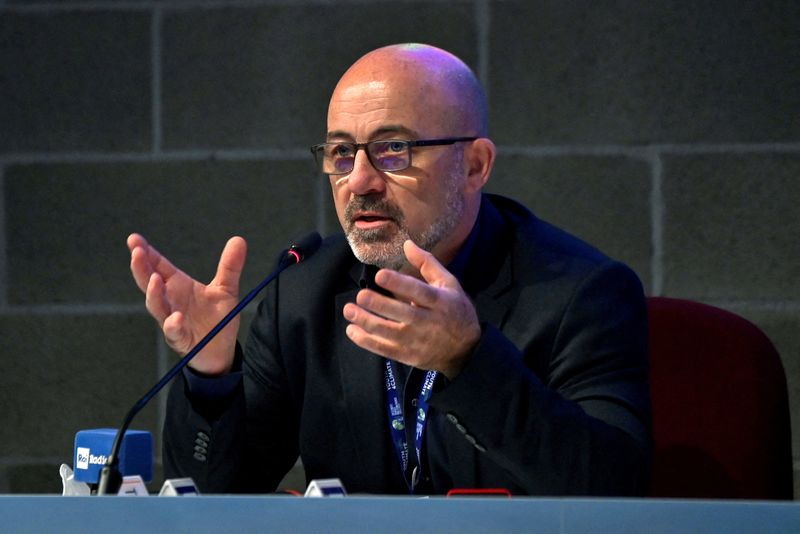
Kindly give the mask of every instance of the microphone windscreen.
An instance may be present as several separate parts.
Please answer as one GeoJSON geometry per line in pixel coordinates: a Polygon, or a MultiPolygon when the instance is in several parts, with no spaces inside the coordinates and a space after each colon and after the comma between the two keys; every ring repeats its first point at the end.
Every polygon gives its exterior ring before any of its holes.
{"type": "Polygon", "coordinates": [[[306,259],[316,252],[321,245],[322,239],[318,232],[313,232],[299,239],[294,241],[290,248],[290,251],[295,251],[295,253],[299,254],[298,262],[306,259]]]}
{"type": "MultiPolygon", "coordinates": [[[[74,445],[74,480],[91,484],[97,484],[99,480],[101,471],[111,453],[117,430],[109,428],[82,430],[76,433],[74,445]]],[[[153,453],[153,440],[150,432],[139,430],[128,430],[123,437],[119,453],[119,470],[122,476],[140,475],[145,482],[152,481],[153,453]]]]}

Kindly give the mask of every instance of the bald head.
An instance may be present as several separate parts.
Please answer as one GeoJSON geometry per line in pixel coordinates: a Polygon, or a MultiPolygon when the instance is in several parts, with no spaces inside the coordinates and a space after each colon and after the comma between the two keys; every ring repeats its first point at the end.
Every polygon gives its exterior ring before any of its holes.
{"type": "Polygon", "coordinates": [[[470,68],[461,59],[446,51],[429,45],[417,44],[399,44],[379,48],[364,55],[347,70],[338,83],[331,99],[332,104],[337,98],[347,98],[367,86],[383,86],[402,97],[405,102],[418,107],[423,115],[438,123],[440,131],[437,135],[486,137],[488,133],[488,116],[486,99],[480,83],[470,68]]]}
{"type": "Polygon", "coordinates": [[[474,225],[481,203],[481,190],[490,175],[496,152],[494,145],[486,136],[486,102],[479,83],[470,69],[459,59],[446,51],[427,45],[403,44],[377,49],[360,58],[342,77],[332,95],[328,111],[327,145],[352,151],[350,172],[329,175],[338,216],[355,256],[362,262],[395,269],[408,269],[403,244],[408,239],[430,252],[444,265],[452,260],[474,225]],[[368,150],[379,150],[379,157],[391,162],[395,159],[408,166],[389,172],[373,160],[376,156],[368,150]],[[404,149],[383,141],[422,141],[403,155],[391,151],[404,149]],[[367,143],[372,147],[362,151],[358,145],[367,143]]]}

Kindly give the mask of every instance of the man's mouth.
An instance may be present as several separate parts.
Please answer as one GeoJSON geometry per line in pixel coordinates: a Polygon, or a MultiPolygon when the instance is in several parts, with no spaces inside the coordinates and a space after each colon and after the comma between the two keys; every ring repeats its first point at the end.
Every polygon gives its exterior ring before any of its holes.
{"type": "Polygon", "coordinates": [[[353,223],[356,228],[366,230],[379,228],[393,221],[389,216],[383,214],[372,212],[362,212],[356,214],[353,218],[353,223]]]}

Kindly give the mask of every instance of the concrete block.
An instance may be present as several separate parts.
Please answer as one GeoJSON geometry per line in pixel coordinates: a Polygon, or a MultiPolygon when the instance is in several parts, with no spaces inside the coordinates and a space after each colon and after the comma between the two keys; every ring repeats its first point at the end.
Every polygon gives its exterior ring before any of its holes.
{"type": "Polygon", "coordinates": [[[129,274],[129,255],[125,241],[130,232],[140,232],[175,264],[199,280],[208,282],[213,277],[221,250],[230,235],[241,235],[249,242],[249,254],[241,287],[256,285],[273,267],[278,253],[287,247],[291,239],[314,229],[317,224],[317,193],[320,185],[311,162],[274,161],[246,162],[152,163],[76,164],[15,166],[8,169],[5,176],[8,248],[9,300],[12,304],[68,302],[140,302],[140,294],[129,274]]]}
{"type": "Polygon", "coordinates": [[[345,6],[323,3],[306,5],[267,5],[260,7],[232,7],[191,10],[164,10],[163,79],[164,143],[170,148],[211,147],[224,148],[305,147],[324,139],[328,100],[338,78],[361,55],[376,47],[399,42],[426,42],[447,48],[474,65],[476,57],[473,9],[470,3],[362,3],[345,6]]]}
{"type": "Polygon", "coordinates": [[[651,183],[649,166],[644,162],[623,157],[605,156],[548,156],[538,157],[516,156],[502,156],[497,159],[494,172],[485,190],[514,198],[526,205],[538,216],[574,234],[602,250],[607,254],[626,263],[634,269],[642,280],[646,292],[650,286],[651,225],[649,199],[651,183]]]}
{"type": "MultiPolygon", "coordinates": [[[[9,372],[0,374],[0,404],[3,408],[0,436],[4,456],[28,458],[60,458],[61,462],[71,464],[75,434],[78,430],[105,427],[119,427],[125,415],[137,400],[143,396],[157,379],[155,323],[145,315],[65,315],[31,314],[0,316],[0,337],[3,341],[0,360],[9,372]]],[[[160,433],[156,426],[156,405],[151,405],[137,416],[132,427],[160,433]]],[[[57,477],[57,468],[52,474],[57,477]]]]}
{"type": "Polygon", "coordinates": [[[797,208],[800,203],[800,154],[714,154],[710,155],[668,156],[663,158],[664,230],[664,291],[666,295],[701,299],[800,299],[800,219],[797,208]]]}
{"type": "Polygon", "coordinates": [[[143,11],[60,11],[53,12],[0,13],[0,64],[4,67],[0,80],[0,153],[91,150],[96,151],[144,150],[151,145],[151,95],[150,14],[143,11]]]}
{"type": "Polygon", "coordinates": [[[787,59],[800,56],[800,3],[697,2],[693,3],[613,2],[590,6],[579,2],[491,2],[490,93],[495,135],[502,144],[516,144],[798,141],[800,132],[797,110],[800,106],[800,69],[788,68],[787,59]]]}

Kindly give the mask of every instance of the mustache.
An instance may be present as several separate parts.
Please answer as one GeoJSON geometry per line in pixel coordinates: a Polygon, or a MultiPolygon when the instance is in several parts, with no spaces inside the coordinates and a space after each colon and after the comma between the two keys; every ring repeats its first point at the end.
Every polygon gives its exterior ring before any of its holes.
{"type": "Polygon", "coordinates": [[[367,196],[355,196],[347,205],[345,209],[345,217],[351,224],[354,220],[356,212],[363,211],[372,211],[377,212],[399,223],[403,221],[404,217],[403,213],[398,206],[393,203],[375,196],[367,196]]]}

